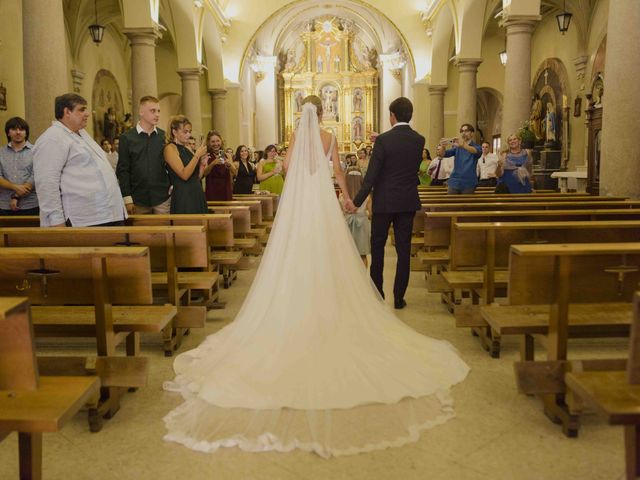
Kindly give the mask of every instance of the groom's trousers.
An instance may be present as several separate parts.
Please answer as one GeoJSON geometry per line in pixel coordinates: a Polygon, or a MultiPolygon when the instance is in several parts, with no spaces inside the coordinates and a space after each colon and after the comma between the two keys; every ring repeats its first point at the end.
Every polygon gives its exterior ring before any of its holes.
{"type": "Polygon", "coordinates": [[[370,276],[379,291],[384,298],[383,285],[384,252],[390,225],[393,223],[397,264],[393,291],[395,300],[403,299],[408,285],[410,269],[410,259],[411,237],[415,211],[395,213],[373,213],[372,218],[371,243],[371,259],[370,276]]]}

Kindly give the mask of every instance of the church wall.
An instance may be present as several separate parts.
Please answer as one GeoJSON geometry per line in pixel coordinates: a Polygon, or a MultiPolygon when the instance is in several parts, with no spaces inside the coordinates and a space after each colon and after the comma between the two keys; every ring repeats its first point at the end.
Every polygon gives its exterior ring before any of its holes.
{"type": "MultiPolygon", "coordinates": [[[[14,116],[24,117],[25,113],[23,73],[22,10],[22,0],[1,0],[0,6],[0,81],[7,90],[7,110],[0,110],[0,123],[3,129],[5,121],[14,116]]],[[[3,132],[0,144],[4,144],[6,140],[3,132]]]]}
{"type": "Polygon", "coordinates": [[[225,145],[233,147],[243,143],[241,128],[243,106],[242,105],[242,88],[239,84],[228,82],[225,86],[227,91],[226,96],[226,124],[227,132],[225,136],[225,145]]]}
{"type": "MultiPolygon", "coordinates": [[[[128,67],[130,52],[124,53],[121,40],[114,36],[110,28],[106,28],[101,45],[95,45],[91,40],[88,35],[79,49],[78,62],[74,67],[85,74],[79,94],[85,98],[89,104],[89,109],[93,111],[92,104],[93,90],[96,74],[100,69],[108,70],[116,79],[123,102],[124,112],[131,112],[131,107],[129,103],[130,79],[130,73],[128,67]]],[[[98,140],[102,139],[100,133],[96,135],[93,129],[93,122],[89,121],[87,131],[98,140]]]]}
{"type": "MultiPolygon", "coordinates": [[[[579,42],[578,30],[575,24],[571,24],[567,33],[563,37],[558,30],[556,19],[554,15],[548,15],[540,23],[534,32],[532,39],[532,85],[535,80],[535,76],[539,67],[545,59],[553,57],[560,59],[565,66],[568,76],[568,84],[567,101],[570,107],[569,120],[569,147],[570,151],[568,169],[571,170],[586,163],[585,150],[585,128],[584,123],[585,119],[584,112],[578,117],[573,117],[573,103],[577,94],[581,93],[580,88],[582,81],[577,80],[573,60],[580,55],[578,48],[579,42]]],[[[583,111],[585,106],[583,99],[583,111]]]]}

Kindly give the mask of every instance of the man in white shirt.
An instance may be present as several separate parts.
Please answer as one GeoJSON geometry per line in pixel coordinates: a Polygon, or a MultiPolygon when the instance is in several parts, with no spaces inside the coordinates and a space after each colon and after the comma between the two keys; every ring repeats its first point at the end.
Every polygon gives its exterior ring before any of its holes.
{"type": "Polygon", "coordinates": [[[55,98],[55,120],[36,142],[33,163],[35,183],[40,205],[40,223],[42,227],[83,226],[99,226],[122,225],[127,215],[116,176],[104,152],[85,130],[90,113],[85,99],[77,94],[68,93],[55,98]]]}
{"type": "Polygon", "coordinates": [[[454,161],[454,157],[444,157],[445,153],[445,148],[441,145],[436,145],[436,156],[429,165],[427,172],[432,179],[431,184],[433,186],[440,186],[445,184],[450,175],[453,170],[454,161]]]}
{"type": "Polygon", "coordinates": [[[478,186],[495,187],[497,182],[496,173],[496,169],[498,162],[498,158],[496,154],[490,152],[491,145],[487,142],[482,142],[482,154],[477,163],[477,173],[479,181],[478,186]]]}

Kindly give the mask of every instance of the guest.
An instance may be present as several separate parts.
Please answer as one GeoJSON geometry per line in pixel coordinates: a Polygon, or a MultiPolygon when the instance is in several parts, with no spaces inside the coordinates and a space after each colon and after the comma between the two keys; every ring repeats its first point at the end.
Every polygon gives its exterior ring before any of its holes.
{"type": "Polygon", "coordinates": [[[112,149],[117,155],[119,150],[119,146],[120,140],[119,142],[119,137],[116,137],[113,142],[112,147],[112,149]]]}
{"type": "Polygon", "coordinates": [[[275,145],[270,145],[265,148],[264,155],[266,156],[258,163],[257,170],[257,179],[260,183],[260,189],[269,191],[278,195],[282,193],[284,183],[283,172],[283,166],[282,161],[276,158],[277,154],[275,145]]]}
{"type": "MultiPolygon", "coordinates": [[[[371,213],[371,195],[369,195],[359,208],[354,213],[345,213],[345,218],[348,226],[365,267],[368,267],[368,261],[367,256],[371,251],[371,223],[370,219],[371,213]]],[[[350,198],[354,198],[359,192],[363,182],[363,177],[356,164],[353,170],[347,170],[345,178],[348,193],[350,198]]],[[[339,201],[343,202],[342,194],[339,201]]]]}
{"type": "Polygon", "coordinates": [[[19,117],[12,117],[5,124],[5,132],[8,142],[6,146],[0,150],[0,216],[29,215],[39,215],[38,200],[34,187],[33,166],[33,145],[28,142],[29,134],[29,125],[25,120],[19,117]]]}
{"type": "Polygon", "coordinates": [[[428,169],[428,173],[431,178],[430,186],[440,186],[446,184],[453,169],[453,157],[445,157],[445,150],[444,146],[440,144],[436,146],[436,156],[430,163],[428,169]]]}
{"type": "Polygon", "coordinates": [[[357,155],[357,163],[363,175],[365,175],[369,164],[369,157],[367,156],[366,149],[362,148],[358,150],[357,155]]]}
{"type": "Polygon", "coordinates": [[[233,155],[234,153],[232,148],[228,147],[224,149],[225,157],[231,157],[232,161],[236,159],[233,159],[233,155]]]}
{"type": "Polygon", "coordinates": [[[478,161],[477,172],[479,182],[478,185],[487,187],[495,187],[497,182],[496,169],[498,163],[498,159],[496,154],[490,152],[491,145],[487,142],[482,142],[482,155],[478,161]]]}
{"type": "Polygon", "coordinates": [[[127,214],[115,174],[108,161],[104,152],[85,130],[90,113],[85,99],[73,92],[55,98],[55,122],[39,137],[34,149],[33,163],[35,183],[40,205],[40,223],[42,227],[87,226],[100,226],[123,225],[127,214]]]}
{"type": "Polygon", "coordinates": [[[170,210],[170,184],[163,154],[165,143],[165,132],[157,127],[160,116],[160,107],[159,100],[152,96],[143,96],[139,102],[139,120],[136,126],[123,133],[120,137],[120,142],[118,152],[119,157],[116,172],[127,209],[128,213],[147,214],[168,214],[170,210]]]}
{"type": "Polygon", "coordinates": [[[429,166],[432,160],[428,149],[424,148],[422,155],[422,160],[419,167],[418,176],[420,185],[431,185],[431,178],[428,172],[429,166]]]}
{"type": "Polygon", "coordinates": [[[170,214],[196,214],[208,212],[206,201],[200,180],[204,171],[204,167],[207,163],[208,159],[207,147],[204,143],[192,153],[187,147],[191,137],[192,125],[184,115],[179,115],[171,118],[169,142],[164,149],[164,158],[167,165],[170,181],[173,186],[171,201],[170,214]]]}
{"type": "Polygon", "coordinates": [[[117,152],[113,151],[112,146],[108,139],[104,138],[101,143],[101,146],[105,153],[109,162],[114,170],[116,170],[118,160],[118,156],[117,152]]]}
{"type": "Polygon", "coordinates": [[[192,137],[194,136],[190,136],[187,143],[186,147],[194,154],[197,149],[195,138],[192,137]]]}
{"type": "Polygon", "coordinates": [[[255,168],[256,167],[257,169],[257,166],[260,161],[263,157],[264,155],[264,151],[258,150],[257,150],[253,152],[252,157],[252,162],[255,168]]]}
{"type": "MultiPolygon", "coordinates": [[[[345,162],[346,170],[353,169],[354,167],[357,168],[357,158],[355,154],[351,153],[348,153],[345,158],[345,162]]],[[[358,171],[360,171],[359,168],[358,171]]]]}
{"type": "Polygon", "coordinates": [[[481,146],[472,141],[475,130],[473,126],[469,124],[462,124],[460,128],[460,137],[455,138],[450,142],[442,142],[443,147],[448,143],[452,146],[445,153],[445,157],[454,156],[454,167],[447,183],[448,189],[448,194],[467,194],[474,193],[478,182],[476,171],[477,167],[477,161],[481,154],[481,146]]]}
{"type": "Polygon", "coordinates": [[[507,138],[508,147],[508,151],[502,152],[496,168],[497,183],[496,193],[532,193],[532,188],[531,181],[533,164],[530,150],[522,149],[521,140],[517,135],[513,134],[507,138]]]}
{"type": "Polygon", "coordinates": [[[237,173],[235,179],[233,191],[234,194],[248,194],[252,193],[256,178],[256,170],[254,165],[250,161],[250,151],[245,145],[241,145],[236,149],[235,160],[235,165],[237,173]]]}
{"type": "Polygon", "coordinates": [[[206,140],[207,150],[209,154],[208,163],[203,173],[206,178],[206,183],[205,194],[207,201],[228,201],[232,200],[233,178],[236,174],[236,170],[232,160],[231,154],[225,153],[223,145],[223,139],[219,132],[211,131],[207,135],[206,140]]]}
{"type": "MultiPolygon", "coordinates": [[[[371,145],[367,145],[365,148],[366,156],[369,161],[371,159],[372,151],[373,147],[371,145]]],[[[375,136],[372,136],[372,141],[375,141],[375,137],[377,137],[377,133],[375,136]]]]}

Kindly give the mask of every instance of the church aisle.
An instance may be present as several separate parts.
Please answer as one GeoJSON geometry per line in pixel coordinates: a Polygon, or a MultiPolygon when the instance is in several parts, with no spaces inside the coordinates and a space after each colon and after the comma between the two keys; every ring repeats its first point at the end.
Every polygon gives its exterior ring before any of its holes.
{"type": "MultiPolygon", "coordinates": [[[[214,454],[202,454],[162,440],[165,429],[161,418],[182,401],[179,395],[162,391],[162,382],[173,377],[172,359],[164,357],[156,345],[142,344],[143,354],[151,358],[151,369],[148,386],[124,397],[122,409],[98,434],[88,432],[85,414],[76,415],[59,434],[45,434],[43,469],[46,479],[194,479],[427,479],[527,479],[564,480],[575,479],[610,480],[622,477],[624,466],[622,436],[617,428],[607,427],[598,417],[586,416],[578,439],[568,439],[541,414],[539,401],[516,393],[512,363],[518,356],[518,341],[507,337],[504,341],[502,359],[493,359],[483,352],[468,331],[455,328],[453,318],[447,312],[436,294],[427,294],[422,272],[412,272],[407,297],[408,307],[397,314],[414,329],[434,337],[447,339],[455,346],[472,369],[466,380],[452,389],[457,418],[424,433],[417,443],[400,448],[326,460],[306,452],[250,454],[234,449],[223,449],[214,454]]],[[[238,282],[223,293],[227,306],[224,310],[212,310],[205,330],[195,330],[186,338],[181,351],[195,347],[205,336],[218,330],[234,318],[255,274],[254,270],[239,272],[238,282]]],[[[0,444],[0,478],[18,478],[17,435],[13,434],[0,444]]],[[[584,356],[619,356],[627,350],[623,340],[603,340],[596,353],[591,340],[575,341],[576,357],[584,350],[584,356]]],[[[385,284],[392,285],[395,251],[388,247],[385,284]]],[[[59,353],[49,346],[47,353],[59,353]]],[[[70,353],[67,347],[59,352],[70,353]]]]}

